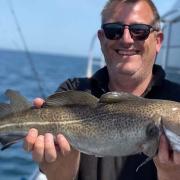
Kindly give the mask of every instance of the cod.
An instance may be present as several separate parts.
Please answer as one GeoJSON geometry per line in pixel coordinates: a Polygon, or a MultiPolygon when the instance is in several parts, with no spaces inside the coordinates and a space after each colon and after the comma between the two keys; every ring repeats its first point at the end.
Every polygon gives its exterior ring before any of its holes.
{"type": "Polygon", "coordinates": [[[9,99],[11,103],[0,103],[0,141],[3,150],[12,144],[25,137],[30,128],[34,128],[38,129],[39,134],[50,133],[56,136],[59,133],[63,134],[67,139],[71,146],[83,153],[100,157],[107,156],[124,156],[136,154],[142,152],[151,158],[155,156],[157,152],[159,144],[159,140],[161,133],[165,133],[168,137],[173,148],[179,151],[180,127],[180,103],[166,100],[147,99],[123,92],[110,92],[103,95],[99,99],[87,92],[77,91],[70,91],[58,92],[50,96],[46,99],[43,107],[39,109],[33,108],[31,104],[17,91],[11,90],[7,90],[5,94],[9,99]]]}

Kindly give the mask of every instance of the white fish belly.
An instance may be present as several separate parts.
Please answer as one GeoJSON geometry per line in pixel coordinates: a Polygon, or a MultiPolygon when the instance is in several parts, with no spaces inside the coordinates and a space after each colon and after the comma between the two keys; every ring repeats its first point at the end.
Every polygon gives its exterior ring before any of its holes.
{"type": "Polygon", "coordinates": [[[173,150],[180,152],[180,136],[177,135],[171,131],[164,127],[164,130],[165,134],[167,137],[173,150]]]}

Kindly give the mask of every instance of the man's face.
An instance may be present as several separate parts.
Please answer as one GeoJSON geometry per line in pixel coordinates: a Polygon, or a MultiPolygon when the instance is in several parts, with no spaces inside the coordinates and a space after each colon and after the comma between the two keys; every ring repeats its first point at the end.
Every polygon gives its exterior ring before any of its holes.
{"type": "MultiPolygon", "coordinates": [[[[104,55],[107,66],[110,74],[115,74],[119,73],[122,75],[135,76],[133,75],[143,76],[152,71],[152,67],[154,63],[156,55],[160,49],[163,37],[162,33],[154,31],[150,33],[147,39],[142,41],[138,40],[133,40],[129,32],[128,28],[125,28],[123,36],[119,39],[115,40],[110,40],[106,38],[103,30],[98,30],[98,36],[101,44],[101,48],[104,55]]],[[[129,25],[132,24],[147,24],[151,25],[153,19],[153,14],[151,9],[147,3],[143,1],[140,1],[136,3],[118,3],[114,4],[112,12],[107,15],[105,24],[106,23],[118,22],[129,25]]]]}

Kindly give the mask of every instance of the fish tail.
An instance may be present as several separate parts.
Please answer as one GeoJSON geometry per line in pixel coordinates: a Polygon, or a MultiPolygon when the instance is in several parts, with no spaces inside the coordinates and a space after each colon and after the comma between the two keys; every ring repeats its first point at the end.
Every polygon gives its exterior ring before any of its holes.
{"type": "Polygon", "coordinates": [[[22,132],[14,132],[12,133],[0,133],[0,140],[1,146],[2,144],[1,150],[4,150],[8,148],[12,145],[16,143],[20,140],[24,138],[27,134],[28,133],[22,132]]]}

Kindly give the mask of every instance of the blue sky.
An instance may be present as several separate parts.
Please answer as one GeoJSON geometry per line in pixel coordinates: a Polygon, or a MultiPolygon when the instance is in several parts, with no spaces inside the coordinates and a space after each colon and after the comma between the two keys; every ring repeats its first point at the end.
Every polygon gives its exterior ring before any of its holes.
{"type": "MultiPolygon", "coordinates": [[[[63,54],[74,55],[87,56],[90,44],[92,38],[96,32],[100,25],[100,11],[107,0],[76,0],[78,1],[70,0],[72,1],[64,0],[0,0],[0,48],[6,48],[16,50],[24,50],[23,44],[21,40],[12,14],[9,7],[9,3],[13,5],[13,8],[16,15],[27,44],[30,51],[38,51],[43,52],[63,54]]],[[[154,0],[159,10],[161,15],[168,11],[173,7],[176,0],[167,1],[163,0],[154,0]]],[[[99,45],[97,41],[93,51],[96,56],[100,55],[99,45]]]]}

